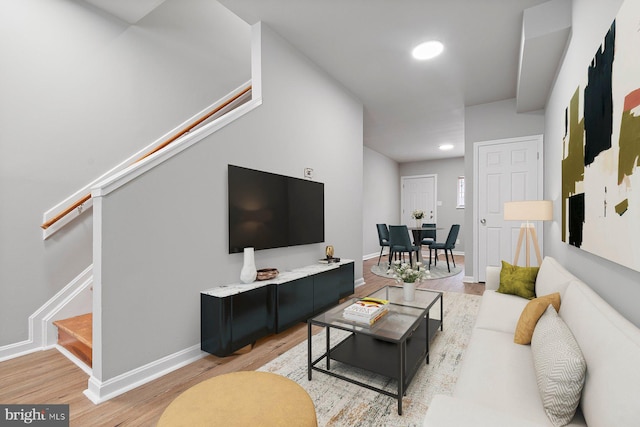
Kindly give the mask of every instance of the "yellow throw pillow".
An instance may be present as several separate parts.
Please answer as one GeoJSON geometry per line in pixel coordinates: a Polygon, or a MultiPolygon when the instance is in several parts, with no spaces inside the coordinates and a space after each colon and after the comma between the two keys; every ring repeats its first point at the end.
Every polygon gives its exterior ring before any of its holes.
{"type": "Polygon", "coordinates": [[[497,292],[507,294],[513,294],[528,299],[532,299],[536,297],[535,290],[535,281],[540,267],[521,267],[512,265],[502,260],[502,267],[500,273],[500,283],[497,292]]]}
{"type": "Polygon", "coordinates": [[[516,327],[514,338],[514,343],[526,345],[531,343],[533,333],[539,319],[551,303],[558,313],[560,306],[560,293],[554,293],[533,299],[527,304],[522,312],[516,327]]]}

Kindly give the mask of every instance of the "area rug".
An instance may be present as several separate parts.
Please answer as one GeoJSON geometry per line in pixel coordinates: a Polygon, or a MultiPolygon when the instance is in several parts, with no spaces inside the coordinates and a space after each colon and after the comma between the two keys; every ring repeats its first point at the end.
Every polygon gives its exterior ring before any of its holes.
{"type": "MultiPolygon", "coordinates": [[[[314,402],[319,426],[345,427],[350,426],[421,426],[432,397],[436,394],[451,394],[457,378],[461,361],[463,357],[479,307],[480,296],[449,292],[443,294],[444,301],[444,330],[437,333],[431,344],[429,365],[424,364],[413,379],[403,399],[403,415],[399,416],[397,412],[397,400],[385,395],[313,370],[312,381],[307,380],[307,341],[303,342],[257,370],[276,373],[287,377],[297,382],[308,392],[314,402]]],[[[397,392],[397,382],[382,376],[332,361],[330,370],[395,393],[397,392]]],[[[326,336],[324,329],[312,337],[313,358],[314,360],[324,352],[326,336]]],[[[332,346],[344,338],[346,333],[332,329],[331,334],[332,346]]],[[[431,315],[436,318],[439,314],[439,310],[432,310],[431,315]]],[[[324,361],[319,364],[325,369],[324,361]]]]}
{"type": "MultiPolygon", "coordinates": [[[[424,280],[436,279],[440,279],[457,275],[463,270],[462,266],[458,265],[455,267],[450,263],[451,272],[448,271],[446,261],[439,261],[437,265],[432,264],[425,277],[424,280]]],[[[378,276],[394,279],[394,276],[388,273],[388,262],[382,260],[379,265],[375,264],[371,267],[371,272],[378,276]]]]}

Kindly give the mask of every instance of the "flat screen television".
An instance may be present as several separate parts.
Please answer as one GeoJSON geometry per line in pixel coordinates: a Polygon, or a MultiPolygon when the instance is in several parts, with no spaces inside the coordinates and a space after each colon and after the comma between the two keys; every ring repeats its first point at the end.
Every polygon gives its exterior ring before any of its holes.
{"type": "Polygon", "coordinates": [[[232,165],[228,165],[229,254],[243,252],[245,247],[252,247],[256,250],[284,247],[324,242],[325,229],[324,222],[324,184],[318,182],[265,172],[232,165]]]}

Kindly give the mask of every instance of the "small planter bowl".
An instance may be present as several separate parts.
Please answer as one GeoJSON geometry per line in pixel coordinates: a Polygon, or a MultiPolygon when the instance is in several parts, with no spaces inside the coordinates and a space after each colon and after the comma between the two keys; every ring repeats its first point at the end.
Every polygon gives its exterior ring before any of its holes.
{"type": "Polygon", "coordinates": [[[264,280],[269,280],[275,278],[279,273],[277,269],[275,268],[265,268],[257,270],[257,274],[256,279],[261,281],[264,280]]]}

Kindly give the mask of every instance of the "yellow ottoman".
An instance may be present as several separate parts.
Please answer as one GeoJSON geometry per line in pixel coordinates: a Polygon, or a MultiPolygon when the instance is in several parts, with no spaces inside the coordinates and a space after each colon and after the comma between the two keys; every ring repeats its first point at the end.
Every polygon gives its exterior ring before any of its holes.
{"type": "Polygon", "coordinates": [[[308,393],[297,383],[283,376],[267,372],[241,371],[218,376],[202,382],[190,388],[177,397],[164,411],[158,422],[157,427],[190,426],[223,426],[228,427],[239,426],[275,426],[318,427],[314,405],[308,393]]]}

